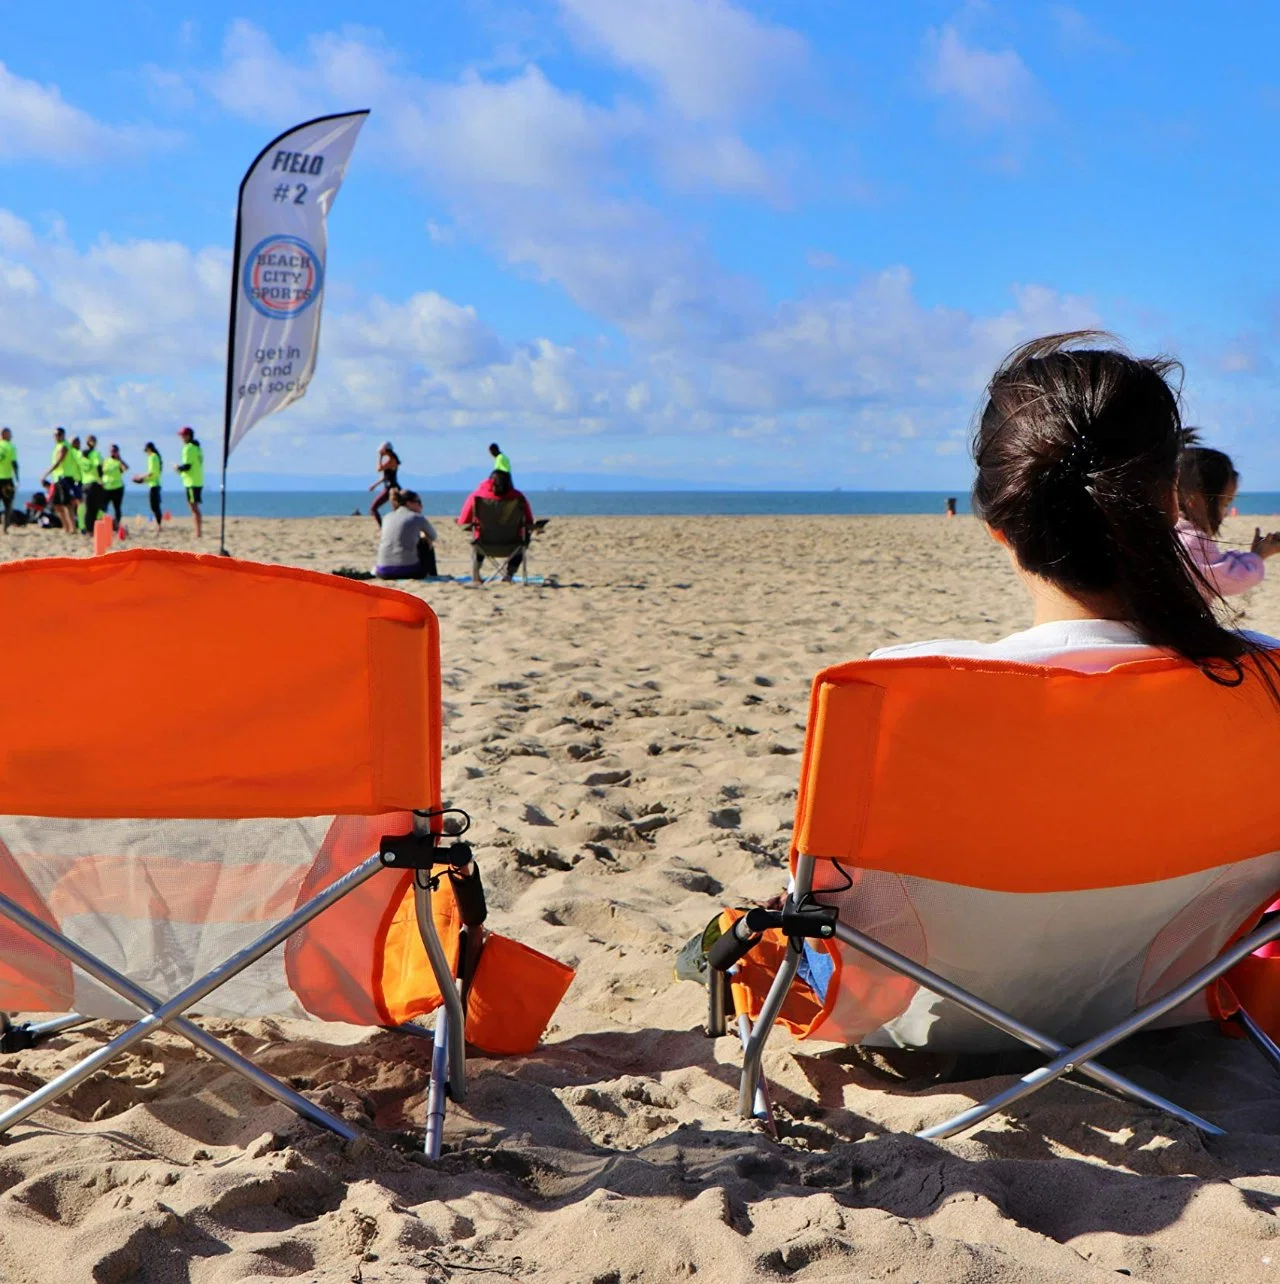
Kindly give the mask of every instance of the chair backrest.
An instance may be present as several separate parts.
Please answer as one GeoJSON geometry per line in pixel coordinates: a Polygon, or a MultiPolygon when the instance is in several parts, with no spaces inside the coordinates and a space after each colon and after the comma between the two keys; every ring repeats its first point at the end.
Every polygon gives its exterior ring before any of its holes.
{"type": "Polygon", "coordinates": [[[290,568],[154,550],[132,550],[94,559],[50,559],[0,564],[0,598],[17,608],[3,648],[7,734],[0,746],[0,813],[73,817],[250,817],[334,814],[363,815],[429,805],[439,792],[440,744],[438,626],[427,604],[409,594],[290,568]]]}
{"type": "MultiPolygon", "coordinates": [[[[61,928],[140,983],[166,992],[198,974],[198,961],[230,953],[323,884],[375,853],[382,834],[406,832],[414,808],[438,808],[440,800],[440,684],[437,622],[424,601],[400,592],[290,568],[153,550],[133,550],[92,559],[52,559],[0,565],[0,597],[17,607],[4,652],[7,735],[0,747],[0,891],[61,928]]],[[[426,968],[417,934],[401,932],[395,958],[388,946],[391,923],[412,914],[409,876],[387,873],[366,883],[244,974],[200,1010],[234,1015],[293,1014],[378,1024],[399,1001],[392,978],[426,968]]],[[[0,929],[0,1010],[78,1010],[95,1015],[132,1016],[127,1005],[6,925],[0,929]]]]}
{"type": "Polygon", "coordinates": [[[491,499],[479,498],[474,501],[474,515],[477,527],[476,541],[484,551],[494,556],[508,556],[522,546],[527,535],[523,505],[518,498],[491,499]]]}
{"type": "MultiPolygon", "coordinates": [[[[1273,764],[1280,759],[1280,711],[1256,674],[1236,689],[1216,684],[1191,665],[1170,659],[1144,660],[1097,674],[1000,662],[925,657],[853,663],[826,670],[814,680],[792,855],[814,858],[814,886],[842,906],[842,916],[910,956],[972,982],[985,997],[1067,1036],[1085,1032],[1189,975],[1280,891],[1280,807],[1274,806],[1273,764]]],[[[813,1031],[823,1037],[981,1048],[988,1038],[985,1028],[950,1011],[942,1021],[936,1000],[841,949],[834,950],[843,973],[813,1031]]],[[[1174,1015],[1181,1021],[1209,1015],[1203,1003],[1174,1015]]]]}

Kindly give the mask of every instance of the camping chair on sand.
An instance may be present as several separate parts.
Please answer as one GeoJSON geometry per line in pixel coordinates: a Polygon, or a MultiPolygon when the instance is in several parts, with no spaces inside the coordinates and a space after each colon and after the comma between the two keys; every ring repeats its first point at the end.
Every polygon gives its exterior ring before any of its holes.
{"type": "Polygon", "coordinates": [[[853,1044],[981,1053],[1029,1044],[1049,1061],[990,1098],[920,1133],[929,1138],[954,1136],[1069,1072],[1212,1133],[1222,1129],[1097,1063],[1097,1057],[1140,1028],[1218,1019],[1242,1027],[1279,1070],[1280,1051],[1264,1028],[1280,1033],[1280,959],[1254,953],[1280,936],[1280,914],[1263,914],[1280,894],[1280,817],[1272,773],[1280,755],[1280,712],[1256,674],[1236,688],[1216,684],[1190,665],[1171,659],[1139,660],[1096,674],[1002,662],[922,657],[851,663],[825,670],[814,681],[792,848],[792,886],[783,908],[725,912],[709,953],[712,1033],[723,1033],[729,1002],[741,1013],[745,1050],[739,1103],[744,1117],[771,1118],[760,1070],[765,1042],[778,1019],[797,1035],[853,1044]],[[1230,806],[1182,772],[1172,752],[1197,746],[1233,765],[1230,806]]]}
{"type": "Polygon", "coordinates": [[[534,531],[527,528],[523,505],[519,498],[475,498],[474,503],[474,517],[476,529],[473,552],[480,554],[479,573],[486,584],[506,575],[510,567],[513,575],[512,559],[518,554],[522,582],[530,584],[529,551],[534,531]],[[486,576],[485,567],[488,562],[495,563],[496,570],[486,576]]]}
{"type": "Polygon", "coordinates": [[[53,1101],[161,1026],[184,1036],[302,1116],[350,1140],[353,1127],[264,1072],[186,1018],[195,1011],[226,1017],[281,1015],[417,1030],[404,1022],[437,1009],[427,1120],[427,1153],[439,1155],[446,1094],[462,1101],[466,1089],[464,1040],[493,1053],[532,1050],[573,973],[484,928],[485,900],[459,812],[441,808],[438,630],[434,615],[418,597],[300,570],[140,549],[88,560],[54,559],[0,565],[0,592],[29,618],[58,621],[74,603],[76,628],[12,629],[6,643],[6,709],[11,727],[41,726],[45,703],[88,658],[130,699],[113,703],[108,726],[36,742],[10,737],[0,751],[0,1009],[70,1015],[31,1025],[3,1024],[0,1047],[9,1052],[91,1018],[134,1022],[91,1055],[0,1113],[0,1135],[53,1101]]]}

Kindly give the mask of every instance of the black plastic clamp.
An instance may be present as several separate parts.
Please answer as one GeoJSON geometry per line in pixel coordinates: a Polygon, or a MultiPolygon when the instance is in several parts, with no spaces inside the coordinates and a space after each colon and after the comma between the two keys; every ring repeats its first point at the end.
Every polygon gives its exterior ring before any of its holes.
{"type": "Polygon", "coordinates": [[[415,811],[415,815],[427,820],[440,822],[438,831],[433,825],[429,832],[412,832],[400,835],[384,835],[380,841],[380,856],[385,867],[430,871],[435,866],[449,866],[459,870],[472,863],[472,850],[468,843],[456,841],[443,848],[442,843],[445,837],[457,839],[469,830],[471,822],[468,814],[457,807],[444,809],[415,811]]]}
{"type": "Polygon", "coordinates": [[[797,937],[827,939],[834,937],[839,915],[837,906],[822,905],[810,900],[799,902],[788,896],[781,912],[779,924],[785,934],[794,941],[797,937]]]}
{"type": "Polygon", "coordinates": [[[780,928],[796,948],[802,938],[829,939],[834,936],[838,917],[838,907],[821,905],[811,901],[797,902],[789,896],[780,911],[756,906],[735,921],[731,928],[720,936],[707,952],[707,964],[718,971],[728,971],[754,948],[766,930],[780,928]]]}
{"type": "Polygon", "coordinates": [[[9,1054],[33,1048],[37,1042],[37,1038],[29,1025],[25,1023],[14,1025],[4,1013],[0,1013],[0,1054],[9,1054]]]}
{"type": "Polygon", "coordinates": [[[440,835],[410,833],[401,835],[384,835],[380,842],[380,856],[385,866],[396,869],[429,870],[437,866],[464,867],[472,862],[473,856],[470,844],[456,841],[446,846],[440,846],[440,835]]]}

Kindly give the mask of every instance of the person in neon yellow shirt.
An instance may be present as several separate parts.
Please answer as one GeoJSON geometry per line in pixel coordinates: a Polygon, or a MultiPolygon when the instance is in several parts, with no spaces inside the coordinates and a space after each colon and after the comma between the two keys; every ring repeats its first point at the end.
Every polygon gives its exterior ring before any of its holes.
{"type": "Polygon", "coordinates": [[[77,529],[82,529],[80,524],[83,519],[82,503],[84,496],[82,477],[83,450],[80,435],[71,438],[68,444],[68,451],[63,463],[63,479],[68,483],[71,500],[70,506],[73,519],[73,526],[77,529]]]}
{"type": "Polygon", "coordinates": [[[19,478],[19,467],[16,447],[13,443],[11,430],[6,426],[0,429],[0,502],[3,506],[3,532],[7,534],[11,521],[12,506],[19,478]]]}
{"type": "Polygon", "coordinates": [[[126,474],[128,466],[121,456],[118,444],[111,444],[109,455],[101,462],[101,471],[103,491],[103,512],[109,507],[114,509],[113,529],[118,530],[122,520],[122,509],[126,474]]]}
{"type": "Polygon", "coordinates": [[[193,516],[196,538],[202,538],[202,515],[201,511],[203,480],[203,451],[190,426],[184,426],[178,432],[183,441],[181,460],[175,467],[182,476],[188,503],[193,516]]]}
{"type": "Polygon", "coordinates": [[[51,503],[65,533],[70,534],[75,532],[75,488],[78,478],[78,466],[74,481],[69,474],[72,458],[72,447],[66,438],[65,428],[60,426],[54,429],[54,443],[50,467],[41,479],[42,484],[52,483],[51,503]]]}
{"type": "Polygon", "coordinates": [[[91,434],[86,437],[84,447],[80,455],[81,482],[84,501],[84,523],[82,528],[85,533],[90,533],[97,518],[105,507],[104,489],[102,483],[102,457],[97,448],[97,438],[91,434]]]}
{"type": "Polygon", "coordinates": [[[147,462],[147,470],[145,474],[135,475],[132,480],[136,483],[148,485],[150,508],[156,524],[157,532],[161,530],[163,517],[161,501],[161,488],[163,469],[163,460],[154,443],[149,441],[144,446],[147,462]]]}
{"type": "Polygon", "coordinates": [[[511,466],[509,458],[500,448],[497,443],[490,443],[488,449],[493,461],[493,470],[505,472],[510,476],[511,466]]]}

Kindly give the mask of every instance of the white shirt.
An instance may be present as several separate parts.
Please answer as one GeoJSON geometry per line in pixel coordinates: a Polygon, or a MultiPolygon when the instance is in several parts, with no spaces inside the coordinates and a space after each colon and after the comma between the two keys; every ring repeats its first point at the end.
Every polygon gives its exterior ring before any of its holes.
{"type": "Polygon", "coordinates": [[[963,639],[942,639],[890,646],[873,651],[871,659],[928,655],[1013,661],[1034,664],[1051,664],[1083,672],[1101,672],[1122,663],[1166,654],[1144,642],[1132,626],[1121,621],[1089,619],[1049,622],[1008,636],[996,642],[986,643],[963,639]]]}
{"type": "MultiPolygon", "coordinates": [[[[942,639],[890,646],[873,651],[871,659],[923,656],[988,659],[1048,665],[1089,673],[1106,671],[1118,664],[1171,654],[1143,641],[1133,625],[1113,620],[1086,619],[1054,621],[1012,634],[996,642],[986,643],[963,639],[942,639]]],[[[1272,648],[1280,647],[1276,639],[1250,632],[1244,635],[1261,645],[1272,648]]]]}

